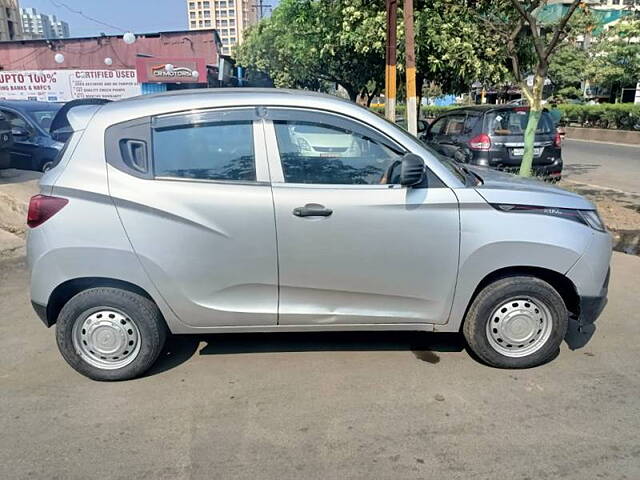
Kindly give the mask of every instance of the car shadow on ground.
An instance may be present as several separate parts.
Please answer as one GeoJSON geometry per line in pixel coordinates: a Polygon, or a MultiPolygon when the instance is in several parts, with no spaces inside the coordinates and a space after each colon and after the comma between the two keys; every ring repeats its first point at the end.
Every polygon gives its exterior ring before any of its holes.
{"type": "Polygon", "coordinates": [[[147,374],[151,376],[170,370],[189,360],[196,352],[200,355],[222,355],[256,353],[312,352],[355,351],[411,351],[417,360],[433,364],[440,363],[440,352],[460,352],[466,348],[466,343],[462,334],[450,333],[411,332],[315,332],[293,333],[255,333],[192,335],[178,335],[170,336],[159,358],[147,374]]]}
{"type": "Polygon", "coordinates": [[[564,163],[562,175],[565,178],[572,176],[578,176],[595,170],[602,166],[599,164],[570,164],[564,163]]]}

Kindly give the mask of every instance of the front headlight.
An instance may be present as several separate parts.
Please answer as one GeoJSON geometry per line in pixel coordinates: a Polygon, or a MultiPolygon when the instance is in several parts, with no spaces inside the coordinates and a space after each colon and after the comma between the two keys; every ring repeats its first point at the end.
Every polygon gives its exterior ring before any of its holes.
{"type": "Polygon", "coordinates": [[[597,211],[595,210],[578,210],[578,211],[586,223],[590,226],[596,230],[603,232],[606,230],[605,226],[597,211]]]}
{"type": "Polygon", "coordinates": [[[604,225],[596,210],[583,210],[549,207],[524,205],[506,204],[492,204],[493,207],[502,212],[527,213],[546,215],[566,219],[580,223],[602,232],[607,231],[604,225]]]}

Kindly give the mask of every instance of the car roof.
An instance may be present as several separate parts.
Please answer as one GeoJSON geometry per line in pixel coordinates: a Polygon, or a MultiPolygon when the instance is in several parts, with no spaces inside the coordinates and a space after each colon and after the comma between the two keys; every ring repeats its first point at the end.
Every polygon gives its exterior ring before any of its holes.
{"type": "Polygon", "coordinates": [[[342,98],[332,95],[312,91],[271,88],[205,88],[197,89],[172,91],[163,93],[137,96],[108,103],[100,107],[95,119],[100,117],[113,124],[130,119],[146,116],[152,116],[176,113],[199,109],[262,106],[269,106],[324,109],[333,112],[346,113],[356,117],[362,116],[364,107],[342,98]]]}
{"type": "Polygon", "coordinates": [[[25,111],[52,110],[57,110],[62,107],[63,103],[51,102],[46,102],[26,100],[0,100],[0,108],[3,107],[13,108],[14,110],[25,111]]]}
{"type": "Polygon", "coordinates": [[[452,113],[469,113],[482,114],[490,112],[499,111],[512,111],[517,110],[528,109],[528,106],[516,105],[503,104],[497,105],[492,104],[488,105],[476,105],[462,106],[458,108],[452,109],[443,114],[442,116],[451,114],[452,113]]]}

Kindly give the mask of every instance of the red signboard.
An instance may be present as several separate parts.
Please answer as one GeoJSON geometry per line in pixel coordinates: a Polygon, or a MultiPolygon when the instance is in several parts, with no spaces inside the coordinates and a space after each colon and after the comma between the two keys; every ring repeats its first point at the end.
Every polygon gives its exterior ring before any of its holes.
{"type": "Polygon", "coordinates": [[[204,58],[136,58],[136,64],[137,78],[140,83],[207,83],[207,72],[204,58]]]}

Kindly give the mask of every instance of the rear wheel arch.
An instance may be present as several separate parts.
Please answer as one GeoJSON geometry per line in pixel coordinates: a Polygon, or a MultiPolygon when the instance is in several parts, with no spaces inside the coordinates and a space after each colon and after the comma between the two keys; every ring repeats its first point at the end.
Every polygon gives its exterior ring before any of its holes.
{"type": "Polygon", "coordinates": [[[144,289],[130,282],[106,277],[83,277],[66,281],[56,287],[50,294],[46,309],[46,314],[49,326],[55,324],[62,308],[69,300],[82,291],[99,287],[108,287],[115,288],[132,292],[142,296],[157,304],[151,295],[144,289]]]}
{"type": "MultiPolygon", "coordinates": [[[[500,279],[518,276],[529,276],[537,278],[544,281],[553,287],[562,298],[568,311],[573,315],[578,316],[580,308],[580,300],[575,286],[569,278],[562,274],[556,271],[542,267],[524,266],[513,266],[499,269],[488,274],[481,280],[475,289],[467,304],[464,318],[466,319],[468,311],[477,296],[484,288],[500,279]]],[[[464,319],[460,326],[460,330],[462,330],[464,323],[464,319]]]]}

